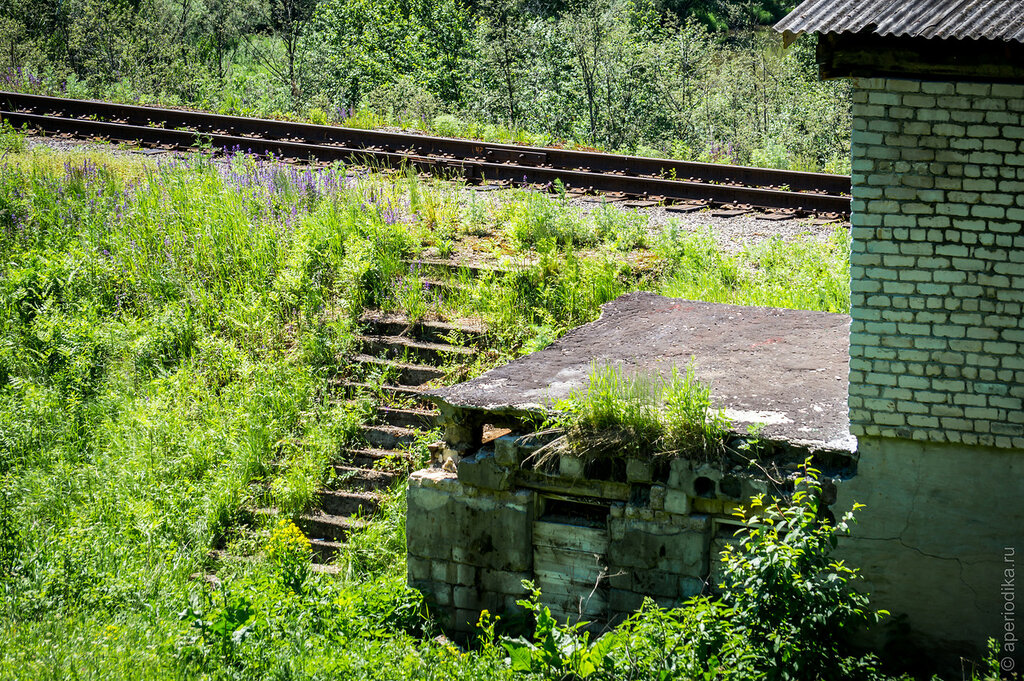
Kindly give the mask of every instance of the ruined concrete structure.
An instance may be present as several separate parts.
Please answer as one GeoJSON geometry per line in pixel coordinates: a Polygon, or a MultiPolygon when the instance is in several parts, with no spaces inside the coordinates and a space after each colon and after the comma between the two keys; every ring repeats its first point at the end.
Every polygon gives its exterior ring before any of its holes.
{"type": "Polygon", "coordinates": [[[838,483],[852,476],[856,467],[846,414],[848,316],[842,315],[701,303],[637,293],[605,305],[600,319],[573,331],[549,347],[461,385],[435,391],[446,429],[447,456],[458,462],[453,470],[437,467],[415,473],[409,482],[407,531],[409,583],[429,594],[455,630],[471,631],[482,609],[506,613],[525,595],[522,580],[531,580],[541,589],[545,603],[562,619],[610,622],[637,609],[646,596],[667,607],[718,585],[719,554],[738,528],[731,510],[756,494],[786,493],[784,479],[813,453],[838,483]],[[700,377],[713,386],[713,396],[743,435],[746,424],[763,424],[760,436],[767,453],[765,464],[777,468],[770,478],[738,459],[700,463],[686,458],[616,457],[586,461],[564,454],[539,469],[531,458],[539,443],[529,435],[544,407],[586,386],[592,363],[615,365],[628,372],[668,374],[673,367],[685,367],[693,359],[700,377]],[[483,425],[507,426],[517,432],[483,444],[483,425]]]}
{"type": "Polygon", "coordinates": [[[746,493],[767,491],[763,482],[739,476],[723,481],[721,471],[676,458],[660,477],[649,460],[626,460],[624,474],[589,470],[579,458],[562,456],[552,472],[535,471],[522,463],[535,447],[523,445],[516,436],[506,435],[459,462],[456,475],[439,468],[416,472],[410,479],[408,565],[410,583],[425,591],[448,613],[453,630],[469,631],[484,608],[498,614],[516,610],[515,601],[525,596],[522,580],[532,580],[543,592],[544,601],[562,621],[607,621],[639,609],[645,595],[668,607],[704,591],[711,565],[709,548],[716,544],[717,519],[746,493]]]}
{"type": "Polygon", "coordinates": [[[547,350],[438,394],[446,420],[449,455],[460,460],[455,473],[438,468],[414,474],[409,491],[409,576],[451,614],[453,626],[467,628],[482,608],[503,610],[520,595],[519,579],[538,581],[560,613],[612,618],[648,595],[670,603],[712,584],[717,551],[731,535],[727,510],[769,483],[736,470],[675,460],[662,469],[627,460],[618,469],[597,471],[563,459],[554,470],[535,471],[521,464],[526,451],[509,438],[483,446],[482,424],[506,425],[527,433],[530,412],[584,384],[591,359],[647,371],[695,358],[698,378],[712,385],[715,404],[729,410],[737,423],[762,422],[784,465],[812,452],[830,469],[838,510],[864,503],[854,535],[840,546],[844,557],[863,571],[874,605],[903,617],[916,641],[949,653],[978,653],[988,637],[1018,636],[1024,624],[1014,608],[1018,587],[1004,583],[1024,550],[1024,15],[1018,1],[987,0],[965,3],[807,0],[777,27],[787,33],[818,32],[822,75],[854,78],[851,317],[720,306],[640,296],[607,306],[601,320],[578,330],[547,350]]]}

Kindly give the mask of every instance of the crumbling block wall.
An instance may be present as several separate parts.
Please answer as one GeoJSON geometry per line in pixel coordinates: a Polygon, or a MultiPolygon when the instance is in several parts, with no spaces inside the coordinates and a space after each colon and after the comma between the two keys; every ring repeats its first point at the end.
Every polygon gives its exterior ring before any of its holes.
{"type": "Polygon", "coordinates": [[[534,493],[528,490],[491,490],[481,495],[476,488],[464,484],[441,467],[414,472],[410,478],[407,496],[407,568],[409,585],[422,591],[448,616],[449,623],[454,630],[472,631],[482,610],[500,613],[515,607],[515,600],[524,597],[521,580],[533,578],[533,551],[531,529],[535,504],[534,493]]]}
{"type": "Polygon", "coordinates": [[[1024,449],[1024,230],[1024,85],[863,78],[855,81],[852,148],[851,363],[849,403],[853,435],[1024,449]]]}
{"type": "Polygon", "coordinates": [[[527,446],[510,434],[458,461],[457,472],[436,467],[412,473],[407,494],[408,584],[424,592],[453,632],[472,632],[482,609],[496,614],[519,610],[515,601],[528,596],[521,582],[528,579],[542,590],[542,601],[560,621],[612,622],[638,609],[646,596],[663,606],[672,606],[719,583],[718,554],[732,540],[736,524],[729,514],[741,500],[770,491],[767,482],[746,472],[724,471],[715,465],[677,458],[656,467],[650,460],[627,459],[621,471],[609,469],[599,474],[578,457],[561,455],[552,469],[538,470],[524,461],[537,445],[527,446]]]}

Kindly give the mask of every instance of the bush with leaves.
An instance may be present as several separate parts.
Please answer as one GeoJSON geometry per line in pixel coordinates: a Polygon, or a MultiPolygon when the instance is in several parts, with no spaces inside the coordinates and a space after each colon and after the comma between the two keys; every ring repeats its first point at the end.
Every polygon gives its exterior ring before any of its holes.
{"type": "Polygon", "coordinates": [[[723,554],[726,578],[724,600],[733,608],[733,617],[743,624],[743,629],[768,678],[787,679],[819,678],[851,675],[860,662],[851,658],[850,634],[868,624],[877,623],[885,612],[870,610],[868,596],[852,589],[851,585],[860,579],[858,570],[831,556],[841,537],[849,534],[854,512],[863,506],[857,503],[834,524],[825,520],[826,506],[822,500],[820,472],[805,464],[805,474],[796,481],[797,488],[789,503],[768,502],[762,497],[754,498],[746,508],[736,512],[747,529],[738,547],[729,546],[723,554]]]}

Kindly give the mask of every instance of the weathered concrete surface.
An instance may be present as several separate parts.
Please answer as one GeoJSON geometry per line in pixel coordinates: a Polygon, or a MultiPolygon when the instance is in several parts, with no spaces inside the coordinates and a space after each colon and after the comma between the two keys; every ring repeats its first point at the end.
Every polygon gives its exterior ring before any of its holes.
{"type": "Polygon", "coordinates": [[[840,484],[836,508],[849,508],[853,502],[864,503],[851,536],[840,543],[840,557],[861,570],[874,607],[890,610],[893,615],[907,615],[909,624],[931,649],[957,654],[982,652],[988,636],[1003,642],[1008,613],[1014,621],[1016,638],[1021,640],[1020,579],[1006,587],[1006,570],[1015,570],[1024,562],[1024,451],[916,442],[892,438],[861,437],[858,474],[840,484]]]}
{"type": "Polygon", "coordinates": [[[698,379],[710,385],[715,406],[724,408],[740,432],[750,423],[764,423],[763,438],[853,452],[857,443],[849,433],[847,409],[848,347],[849,316],[844,315],[759,307],[744,307],[691,301],[633,292],[605,305],[599,320],[575,329],[549,347],[462,384],[434,391],[429,395],[455,407],[502,413],[536,411],[586,386],[592,363],[618,364],[629,371],[669,373],[673,364],[683,369],[693,357],[698,379]]]}
{"type": "Polygon", "coordinates": [[[525,490],[503,495],[471,496],[463,492],[463,487],[454,476],[441,469],[425,469],[414,473],[410,478],[407,514],[407,544],[410,553],[434,560],[451,561],[495,570],[520,571],[529,569],[532,558],[531,539],[528,528],[532,520],[533,494],[525,490]]]}

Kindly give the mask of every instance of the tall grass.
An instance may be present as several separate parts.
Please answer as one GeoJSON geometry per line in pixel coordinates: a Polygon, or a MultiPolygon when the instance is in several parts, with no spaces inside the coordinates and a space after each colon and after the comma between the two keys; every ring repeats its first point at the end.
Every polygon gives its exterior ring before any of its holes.
{"type": "Polygon", "coordinates": [[[627,373],[622,367],[596,364],[592,366],[587,387],[581,391],[576,391],[556,405],[556,423],[566,431],[564,435],[546,448],[550,452],[569,451],[578,456],[593,458],[609,455],[655,456],[668,454],[701,457],[721,451],[730,424],[720,411],[712,407],[709,388],[697,380],[692,363],[682,372],[674,366],[668,376],[644,373],[627,373]]]}
{"type": "MultiPolygon", "coordinates": [[[[208,551],[231,542],[242,507],[271,503],[297,511],[308,501],[349,429],[322,398],[320,366],[338,361],[330,348],[344,349],[348,317],[332,318],[339,300],[347,312],[384,293],[413,237],[396,221],[390,186],[371,180],[358,183],[340,168],[305,172],[239,155],[221,166],[200,158],[155,165],[76,157],[69,161],[35,153],[0,163],[0,260],[0,484],[3,518],[0,524],[0,668],[28,676],[193,676],[206,670],[221,675],[234,662],[187,657],[189,624],[177,618],[211,569],[230,581],[233,568],[213,565],[208,551]]],[[[281,626],[301,629],[301,610],[292,609],[281,626]]],[[[260,649],[264,658],[277,644],[269,631],[260,649]]],[[[242,569],[257,579],[263,566],[242,569]]],[[[289,665],[284,646],[279,665],[289,665]]]]}
{"type": "Polygon", "coordinates": [[[849,234],[838,226],[827,240],[806,237],[787,242],[777,237],[755,246],[746,245],[737,253],[728,253],[718,245],[710,231],[694,234],[668,231],[658,247],[668,263],[669,275],[659,291],[665,295],[705,301],[744,305],[755,305],[845,313],[849,311],[849,234]]]}

